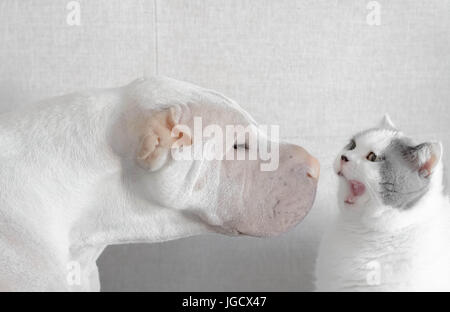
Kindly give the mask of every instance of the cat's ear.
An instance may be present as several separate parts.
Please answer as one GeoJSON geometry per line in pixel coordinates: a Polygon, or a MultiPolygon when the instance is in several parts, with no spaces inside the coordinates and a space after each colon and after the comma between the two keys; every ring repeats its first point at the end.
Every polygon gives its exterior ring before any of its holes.
{"type": "Polygon", "coordinates": [[[440,162],[442,157],[443,152],[443,148],[441,142],[432,142],[428,143],[423,143],[414,147],[409,148],[409,150],[404,154],[407,158],[413,165],[416,170],[418,170],[420,176],[427,178],[431,176],[434,172],[437,166],[440,162]]]}
{"type": "Polygon", "coordinates": [[[390,117],[389,114],[385,114],[380,123],[378,126],[379,128],[384,129],[393,130],[397,130],[396,126],[395,126],[390,117]]]}

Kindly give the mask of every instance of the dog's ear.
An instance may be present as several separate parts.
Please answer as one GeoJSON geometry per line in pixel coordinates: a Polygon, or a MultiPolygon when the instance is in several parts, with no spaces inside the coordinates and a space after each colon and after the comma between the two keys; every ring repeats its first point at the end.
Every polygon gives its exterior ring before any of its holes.
{"type": "Polygon", "coordinates": [[[153,111],[149,112],[149,118],[145,123],[140,144],[139,150],[137,155],[138,163],[147,170],[154,171],[160,169],[167,161],[171,149],[193,144],[190,134],[183,125],[180,125],[180,121],[182,116],[182,109],[178,106],[174,106],[158,111],[153,111]]]}

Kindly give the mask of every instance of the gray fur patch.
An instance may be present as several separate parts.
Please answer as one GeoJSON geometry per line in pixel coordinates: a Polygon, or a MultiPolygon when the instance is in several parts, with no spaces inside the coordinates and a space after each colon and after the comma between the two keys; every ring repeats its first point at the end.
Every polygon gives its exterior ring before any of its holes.
{"type": "Polygon", "coordinates": [[[381,164],[380,169],[381,180],[380,185],[380,195],[384,204],[401,209],[406,209],[411,207],[426,194],[429,188],[430,179],[420,175],[418,168],[419,168],[418,162],[428,146],[424,145],[414,146],[409,139],[403,138],[393,140],[383,153],[384,160],[381,164]]]}

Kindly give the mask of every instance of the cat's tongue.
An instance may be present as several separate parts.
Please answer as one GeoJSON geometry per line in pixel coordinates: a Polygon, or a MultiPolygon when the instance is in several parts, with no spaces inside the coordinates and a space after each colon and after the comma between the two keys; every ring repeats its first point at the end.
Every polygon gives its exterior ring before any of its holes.
{"type": "Polygon", "coordinates": [[[362,183],[358,181],[354,180],[350,180],[349,183],[350,189],[350,193],[346,200],[345,199],[345,203],[350,204],[354,204],[358,196],[361,196],[365,191],[365,185],[362,183]]]}

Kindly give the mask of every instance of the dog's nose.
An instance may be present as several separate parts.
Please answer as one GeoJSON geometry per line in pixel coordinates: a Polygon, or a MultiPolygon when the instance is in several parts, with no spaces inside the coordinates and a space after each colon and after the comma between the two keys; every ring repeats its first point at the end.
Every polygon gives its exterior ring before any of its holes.
{"type": "Polygon", "coordinates": [[[308,166],[307,170],[307,174],[308,176],[317,180],[319,179],[320,173],[320,164],[318,160],[314,157],[310,155],[307,161],[307,166],[308,166]]]}
{"type": "Polygon", "coordinates": [[[350,160],[344,155],[341,156],[341,161],[343,162],[347,162],[350,160]]]}

